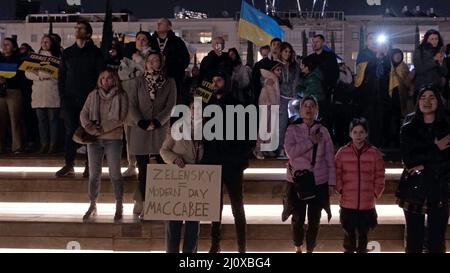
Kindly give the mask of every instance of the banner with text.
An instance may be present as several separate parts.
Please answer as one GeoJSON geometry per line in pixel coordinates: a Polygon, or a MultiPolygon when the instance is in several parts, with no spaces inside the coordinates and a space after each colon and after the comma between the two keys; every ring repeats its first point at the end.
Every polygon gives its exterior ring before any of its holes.
{"type": "Polygon", "coordinates": [[[58,77],[59,66],[61,62],[59,58],[51,56],[42,55],[35,53],[31,53],[25,60],[19,68],[19,70],[24,71],[37,72],[41,70],[49,74],[54,78],[58,77]]]}
{"type": "Polygon", "coordinates": [[[144,220],[176,220],[199,221],[220,221],[221,178],[221,166],[211,165],[186,165],[183,169],[176,165],[154,164],[147,165],[147,184],[144,211],[144,220]]]}

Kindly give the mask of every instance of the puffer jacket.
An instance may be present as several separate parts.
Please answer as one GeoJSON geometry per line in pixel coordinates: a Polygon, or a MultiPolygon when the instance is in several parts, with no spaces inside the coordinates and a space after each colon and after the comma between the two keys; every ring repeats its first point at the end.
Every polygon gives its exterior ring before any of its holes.
{"type": "MultiPolygon", "coordinates": [[[[327,183],[331,186],[336,185],[336,173],[334,155],[334,146],[329,133],[328,130],[317,121],[315,121],[312,127],[308,127],[301,119],[299,119],[288,127],[285,138],[284,147],[291,166],[294,171],[299,170],[308,170],[313,171],[315,179],[316,185],[321,185],[327,183]],[[311,162],[313,154],[313,144],[309,137],[311,135],[315,133],[318,128],[322,136],[321,140],[318,145],[316,160],[316,163],[313,169],[311,162]]],[[[291,173],[288,167],[287,176],[288,182],[293,182],[291,173]]]]}
{"type": "Polygon", "coordinates": [[[361,150],[357,150],[351,142],[338,151],[335,157],[336,163],[336,190],[341,194],[340,203],[341,207],[349,209],[362,210],[369,210],[375,208],[376,201],[381,195],[384,189],[385,183],[384,161],[380,152],[377,148],[369,144],[364,145],[361,150]]]}
{"type": "MultiPolygon", "coordinates": [[[[31,104],[32,108],[60,108],[60,100],[58,88],[58,83],[57,78],[53,78],[49,73],[39,70],[39,72],[35,73],[27,71],[25,73],[26,78],[33,81],[31,98],[32,98],[31,104]]],[[[38,54],[49,56],[51,56],[50,52],[42,51],[38,54]]]]}

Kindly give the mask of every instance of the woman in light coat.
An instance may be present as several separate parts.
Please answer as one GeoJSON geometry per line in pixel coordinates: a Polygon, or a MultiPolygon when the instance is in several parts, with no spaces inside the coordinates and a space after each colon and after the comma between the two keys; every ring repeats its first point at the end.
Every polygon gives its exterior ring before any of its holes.
{"type": "MultiPolygon", "coordinates": [[[[31,100],[32,98],[31,105],[33,109],[36,109],[36,114],[38,118],[39,126],[39,131],[41,146],[39,153],[47,153],[51,154],[55,152],[57,147],[59,128],[59,116],[60,100],[57,82],[57,75],[52,75],[48,72],[42,69],[36,71],[26,71],[25,75],[28,79],[33,81],[31,100]]],[[[49,35],[44,35],[41,41],[41,48],[38,53],[42,55],[51,56],[58,58],[60,58],[61,54],[58,43],[49,35]]]]}
{"type": "Polygon", "coordinates": [[[163,56],[157,52],[150,52],[146,58],[145,67],[145,74],[138,79],[136,92],[129,95],[129,120],[133,125],[131,128],[129,136],[129,153],[135,155],[139,171],[138,179],[142,200],[145,200],[145,195],[147,171],[147,164],[149,163],[151,154],[156,156],[156,161],[161,164],[164,162],[159,154],[163,142],[170,128],[170,116],[172,109],[176,103],[176,95],[177,93],[175,81],[171,78],[167,78],[164,69],[163,56]]]}

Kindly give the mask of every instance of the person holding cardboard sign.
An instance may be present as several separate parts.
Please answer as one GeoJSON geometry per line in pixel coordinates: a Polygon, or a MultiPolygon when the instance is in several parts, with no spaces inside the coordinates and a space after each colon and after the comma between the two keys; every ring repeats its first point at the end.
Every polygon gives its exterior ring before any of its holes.
{"type": "MultiPolygon", "coordinates": [[[[54,77],[49,73],[41,69],[36,71],[26,71],[25,75],[28,79],[33,81],[31,100],[31,106],[36,109],[39,125],[39,132],[41,147],[38,153],[48,153],[50,154],[56,152],[59,129],[59,118],[60,98],[58,89],[57,78],[54,77]]],[[[41,48],[38,53],[45,56],[51,56],[59,58],[61,54],[58,43],[49,35],[44,35],[41,41],[41,48]]]]}
{"type": "MultiPolygon", "coordinates": [[[[201,140],[194,140],[194,126],[192,126],[191,140],[186,140],[182,139],[177,141],[172,137],[171,133],[168,133],[160,151],[160,154],[166,164],[174,164],[181,168],[184,168],[186,164],[195,164],[199,163],[203,155],[203,145],[201,140]]],[[[178,253],[181,236],[183,221],[166,221],[166,253],[178,253]]],[[[185,221],[185,227],[183,249],[183,253],[193,253],[197,252],[197,248],[199,229],[199,221],[185,221]]],[[[194,117],[195,113],[194,102],[192,99],[190,103],[191,114],[191,118],[194,124],[195,122],[194,117]]]]}

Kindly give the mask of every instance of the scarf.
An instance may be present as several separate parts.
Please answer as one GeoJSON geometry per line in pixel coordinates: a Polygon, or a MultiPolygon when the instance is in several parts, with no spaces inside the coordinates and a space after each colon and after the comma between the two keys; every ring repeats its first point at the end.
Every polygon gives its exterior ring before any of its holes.
{"type": "Polygon", "coordinates": [[[146,85],[147,85],[147,89],[149,93],[151,100],[153,101],[155,100],[156,92],[159,89],[165,84],[166,80],[166,79],[161,71],[156,71],[156,70],[152,72],[146,71],[144,76],[146,85]]]}
{"type": "Polygon", "coordinates": [[[98,125],[100,125],[101,121],[101,115],[100,111],[101,105],[100,107],[101,100],[108,100],[112,99],[112,102],[108,111],[108,117],[107,115],[108,120],[112,120],[119,121],[120,119],[120,104],[121,106],[120,100],[120,96],[118,93],[118,88],[114,86],[107,94],[103,89],[99,88],[96,90],[89,108],[89,119],[98,125]]]}

